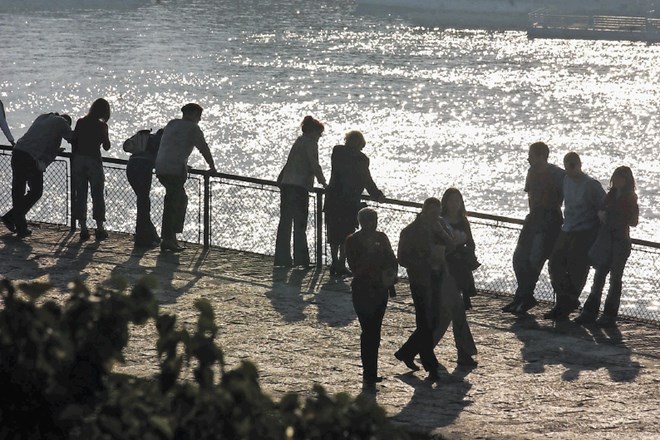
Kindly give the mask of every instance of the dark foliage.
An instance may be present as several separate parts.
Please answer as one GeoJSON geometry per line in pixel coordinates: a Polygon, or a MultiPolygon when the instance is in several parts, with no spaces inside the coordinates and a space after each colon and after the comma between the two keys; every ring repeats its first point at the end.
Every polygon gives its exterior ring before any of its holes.
{"type": "Polygon", "coordinates": [[[146,278],[127,293],[125,283],[115,281],[91,291],[83,283],[73,282],[69,297],[63,305],[39,299],[50,286],[36,283],[19,285],[18,290],[7,280],[0,280],[0,296],[3,306],[0,315],[0,439],[171,439],[182,440],[229,439],[406,439],[408,435],[390,424],[383,410],[372,400],[360,397],[355,399],[346,394],[328,395],[322,387],[314,387],[314,397],[303,399],[293,393],[276,402],[261,391],[255,366],[246,361],[235,369],[226,372],[222,351],[214,342],[218,330],[211,305],[205,301],[197,301],[196,306],[200,313],[195,333],[176,327],[176,316],[161,314],[146,278]],[[160,361],[160,375],[150,380],[112,373],[113,364],[123,362],[122,350],[128,343],[130,325],[145,325],[151,318],[155,321],[159,336],[156,347],[160,361]],[[194,382],[183,381],[178,378],[184,368],[192,368],[194,382]]]}

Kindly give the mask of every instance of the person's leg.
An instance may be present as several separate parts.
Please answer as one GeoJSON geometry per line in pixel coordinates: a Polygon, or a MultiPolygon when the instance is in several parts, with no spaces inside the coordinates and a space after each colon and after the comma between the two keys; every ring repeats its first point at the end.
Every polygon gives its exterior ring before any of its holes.
{"type": "Polygon", "coordinates": [[[73,216],[79,223],[81,231],[81,238],[85,239],[89,237],[86,220],[87,216],[88,184],[89,174],[87,158],[83,156],[73,156],[71,160],[72,174],[73,206],[73,216]]]}
{"type": "Polygon", "coordinates": [[[376,304],[359,304],[365,302],[355,297],[366,292],[359,292],[353,296],[353,301],[356,312],[361,328],[361,357],[363,368],[363,378],[366,383],[374,383],[377,379],[377,365],[378,353],[380,342],[382,322],[386,308],[387,300],[376,304]]]}
{"type": "MultiPolygon", "coordinates": [[[[38,170],[36,163],[30,155],[20,150],[15,150],[12,154],[11,164],[12,170],[12,209],[5,216],[15,231],[22,235],[27,233],[27,227],[26,214],[29,210],[40,197],[43,190],[43,173],[38,170]]],[[[8,226],[9,230],[13,229],[8,226]]]]}
{"type": "Polygon", "coordinates": [[[329,243],[330,247],[331,259],[331,263],[330,270],[331,274],[335,274],[336,273],[338,268],[340,267],[338,263],[339,257],[338,257],[340,245],[336,243],[332,242],[334,243],[329,243]]]}
{"type": "Polygon", "coordinates": [[[544,315],[545,318],[554,319],[559,311],[560,303],[560,298],[566,294],[565,292],[570,282],[567,271],[568,263],[568,257],[570,241],[569,235],[562,231],[558,238],[548,264],[548,268],[550,279],[556,298],[554,307],[544,315]]]}
{"type": "Polygon", "coordinates": [[[631,252],[630,243],[626,242],[616,241],[613,244],[613,253],[612,264],[610,273],[609,288],[607,297],[605,302],[603,314],[602,324],[603,320],[615,322],[618,315],[622,290],[622,279],[625,266],[631,252]]]}
{"type": "Polygon", "coordinates": [[[294,187],[295,194],[293,208],[293,264],[296,266],[307,266],[310,262],[306,231],[308,221],[309,201],[309,193],[305,188],[299,187],[294,187]]]}
{"type": "Polygon", "coordinates": [[[595,320],[598,314],[601,302],[602,294],[609,268],[596,268],[590,293],[583,306],[582,312],[578,318],[576,318],[576,322],[583,324],[589,323],[595,320]]]}
{"type": "Polygon", "coordinates": [[[164,242],[166,241],[170,243],[177,238],[174,229],[173,211],[176,209],[176,186],[172,181],[172,176],[166,175],[159,175],[158,178],[161,183],[164,187],[166,192],[164,199],[163,212],[161,230],[162,237],[164,242]]]}
{"type": "Polygon", "coordinates": [[[89,160],[89,182],[92,201],[92,212],[97,226],[95,234],[97,239],[103,239],[108,237],[104,227],[106,207],[105,208],[104,185],[105,179],[103,167],[103,163],[100,161],[89,160]]]}
{"type": "Polygon", "coordinates": [[[567,270],[568,278],[565,291],[566,295],[561,296],[562,301],[560,318],[564,319],[579,306],[579,298],[585,286],[590,268],[590,262],[588,256],[588,252],[595,238],[595,230],[588,230],[576,232],[572,234],[572,245],[567,258],[567,270]]]}
{"type": "Polygon", "coordinates": [[[529,258],[531,250],[533,234],[528,216],[519,235],[512,261],[515,276],[517,283],[517,287],[512,301],[503,308],[502,311],[509,312],[513,311],[523,298],[527,296],[529,289],[529,275],[531,271],[529,258]]]}
{"type": "Polygon", "coordinates": [[[185,184],[188,176],[183,176],[176,176],[176,183],[175,187],[176,191],[176,209],[174,212],[175,217],[174,220],[174,229],[175,233],[182,233],[185,223],[185,218],[187,210],[188,202],[188,197],[185,188],[185,184]]]}
{"type": "Polygon", "coordinates": [[[280,189],[280,218],[277,231],[275,251],[274,262],[274,266],[285,266],[287,267],[292,265],[291,250],[291,237],[293,222],[293,201],[294,193],[291,186],[284,185],[280,189]]]}

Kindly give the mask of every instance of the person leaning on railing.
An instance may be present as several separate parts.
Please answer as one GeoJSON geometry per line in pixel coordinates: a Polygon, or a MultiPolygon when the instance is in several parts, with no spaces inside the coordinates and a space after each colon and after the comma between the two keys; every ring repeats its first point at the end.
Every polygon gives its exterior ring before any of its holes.
{"type": "Polygon", "coordinates": [[[0,218],[4,224],[11,232],[15,232],[20,239],[31,235],[31,231],[27,228],[26,214],[43,195],[43,175],[46,169],[54,160],[61,149],[62,138],[72,143],[71,118],[67,115],[60,115],[56,113],[49,113],[38,116],[27,131],[18,141],[13,149],[11,162],[12,172],[12,209],[0,218]],[[26,194],[26,185],[29,189],[26,194]]]}
{"type": "Polygon", "coordinates": [[[290,151],[285,165],[279,175],[277,181],[280,188],[280,220],[278,226],[275,250],[274,265],[283,267],[300,266],[309,266],[310,262],[306,232],[308,217],[309,192],[313,187],[315,177],[326,188],[326,181],[318,160],[318,142],[324,130],[324,124],[310,116],[306,116],[301,125],[303,134],[296,139],[290,151]],[[293,258],[291,256],[291,233],[293,227],[293,258]]]}
{"type": "Polygon", "coordinates": [[[183,118],[170,120],[164,129],[156,159],[155,166],[156,175],[166,190],[163,212],[161,235],[161,250],[178,252],[185,248],[178,244],[176,234],[183,232],[184,223],[188,200],[184,185],[187,179],[187,161],[194,147],[198,149],[208,164],[212,173],[216,173],[214,161],[203,133],[198,125],[203,111],[202,107],[195,103],[188,103],[181,108],[183,118]]]}

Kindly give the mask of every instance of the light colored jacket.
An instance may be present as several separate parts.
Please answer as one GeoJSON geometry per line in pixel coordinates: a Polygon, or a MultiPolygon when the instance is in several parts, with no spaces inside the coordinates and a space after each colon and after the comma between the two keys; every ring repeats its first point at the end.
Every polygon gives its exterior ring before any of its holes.
{"type": "Polygon", "coordinates": [[[67,121],[62,117],[55,113],[49,113],[38,116],[25,134],[16,143],[14,150],[22,151],[29,154],[36,162],[39,169],[43,171],[53,162],[59,151],[63,139],[71,142],[73,138],[73,132],[67,121]]]}
{"type": "Polygon", "coordinates": [[[289,153],[287,161],[280,174],[277,180],[279,185],[290,185],[303,187],[309,191],[313,189],[314,177],[322,184],[326,183],[318,158],[318,143],[314,136],[307,134],[303,134],[296,139],[289,153]]]}
{"type": "Polygon", "coordinates": [[[211,168],[215,168],[213,159],[208,145],[205,140],[203,133],[196,122],[183,119],[174,119],[169,122],[164,129],[156,159],[155,166],[156,175],[187,175],[187,161],[194,148],[197,148],[211,168]]]}
{"type": "Polygon", "coordinates": [[[562,231],[569,232],[581,231],[591,229],[599,225],[599,221],[597,213],[606,194],[600,182],[585,174],[583,174],[576,179],[566,176],[563,182],[564,204],[564,222],[562,226],[562,231]]]}

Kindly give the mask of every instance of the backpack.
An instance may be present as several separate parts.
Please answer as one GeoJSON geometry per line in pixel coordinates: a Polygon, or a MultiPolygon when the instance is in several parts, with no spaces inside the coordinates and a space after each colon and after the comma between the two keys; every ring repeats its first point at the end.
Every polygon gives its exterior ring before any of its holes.
{"type": "Polygon", "coordinates": [[[139,131],[129,138],[123,143],[123,150],[129,153],[133,154],[142,153],[146,151],[148,142],[151,135],[151,129],[144,129],[139,131]]]}

